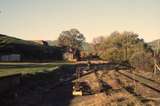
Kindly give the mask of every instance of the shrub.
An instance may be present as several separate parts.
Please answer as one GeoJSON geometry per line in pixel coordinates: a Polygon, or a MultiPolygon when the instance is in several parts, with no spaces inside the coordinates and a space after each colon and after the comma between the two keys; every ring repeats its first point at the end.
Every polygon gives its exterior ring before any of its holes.
{"type": "Polygon", "coordinates": [[[132,66],[136,67],[136,69],[144,70],[148,71],[152,71],[153,70],[154,62],[153,58],[151,54],[152,53],[138,52],[136,53],[134,53],[130,59],[130,64],[131,62],[132,66]]]}

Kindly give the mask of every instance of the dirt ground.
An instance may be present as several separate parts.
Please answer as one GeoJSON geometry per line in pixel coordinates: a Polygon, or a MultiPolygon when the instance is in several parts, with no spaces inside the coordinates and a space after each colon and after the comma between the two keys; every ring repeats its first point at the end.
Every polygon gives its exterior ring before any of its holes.
{"type": "Polygon", "coordinates": [[[82,77],[81,80],[88,82],[94,92],[96,88],[97,89],[104,89],[100,92],[92,95],[86,96],[73,98],[71,104],[73,106],[159,106],[160,102],[160,93],[149,88],[122,75],[118,73],[114,70],[107,70],[109,71],[103,70],[99,70],[95,73],[93,73],[89,75],[82,77]]]}
{"type": "Polygon", "coordinates": [[[22,80],[23,83],[19,87],[14,94],[14,97],[12,102],[11,102],[7,104],[4,100],[5,105],[2,106],[10,106],[12,103],[12,106],[159,106],[160,102],[160,93],[151,89],[120,74],[117,71],[113,70],[102,69],[90,70],[89,69],[87,73],[81,75],[80,81],[83,82],[87,83],[91,91],[91,94],[89,94],[81,96],[73,96],[72,94],[73,88],[73,84],[75,81],[75,70],[76,70],[75,66],[64,66],[66,67],[62,67],[56,71],[47,73],[40,73],[40,74],[24,76],[22,80]]]}

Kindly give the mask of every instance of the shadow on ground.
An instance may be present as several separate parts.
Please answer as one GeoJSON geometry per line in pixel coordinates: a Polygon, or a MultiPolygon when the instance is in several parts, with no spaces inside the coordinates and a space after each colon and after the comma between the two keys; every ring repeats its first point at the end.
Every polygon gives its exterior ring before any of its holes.
{"type": "Polygon", "coordinates": [[[60,66],[58,69],[48,72],[44,72],[32,74],[29,74],[21,76],[21,82],[18,88],[10,91],[11,92],[6,92],[2,97],[1,95],[0,105],[3,106],[68,106],[73,98],[72,93],[72,82],[71,80],[67,81],[64,80],[74,75],[75,71],[75,66],[73,65],[62,65],[64,66],[60,66]]]}

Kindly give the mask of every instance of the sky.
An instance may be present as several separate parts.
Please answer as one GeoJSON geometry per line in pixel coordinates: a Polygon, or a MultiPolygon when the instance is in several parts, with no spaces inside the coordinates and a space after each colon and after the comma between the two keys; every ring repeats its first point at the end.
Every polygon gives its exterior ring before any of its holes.
{"type": "Polygon", "coordinates": [[[94,37],[101,36],[107,36],[111,33],[115,31],[131,31],[139,34],[139,37],[144,39],[145,41],[149,42],[156,39],[160,39],[160,0],[0,0],[0,33],[28,40],[54,40],[58,38],[59,34],[63,31],[68,30],[72,28],[77,28],[86,37],[86,41],[91,42],[94,37]]]}

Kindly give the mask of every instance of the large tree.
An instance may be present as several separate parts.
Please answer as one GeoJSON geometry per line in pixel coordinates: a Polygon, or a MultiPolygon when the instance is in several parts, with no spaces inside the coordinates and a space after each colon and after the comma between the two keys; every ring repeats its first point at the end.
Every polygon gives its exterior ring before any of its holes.
{"type": "Polygon", "coordinates": [[[145,66],[149,66],[148,63],[149,65],[152,61],[152,54],[151,49],[144,41],[144,40],[139,38],[138,35],[138,34],[131,32],[124,32],[120,33],[118,32],[114,32],[107,37],[100,37],[94,40],[93,44],[95,45],[95,52],[98,52],[98,55],[103,59],[113,61],[126,61],[126,60],[134,64],[131,64],[137,66],[136,62],[137,63],[140,62],[143,68],[144,64],[145,66]],[[146,63],[148,65],[145,65],[146,63]]]}
{"type": "Polygon", "coordinates": [[[81,33],[76,29],[69,29],[71,30],[63,31],[61,32],[59,38],[58,37],[58,42],[59,46],[64,47],[75,49],[81,49],[82,47],[83,42],[84,44],[85,39],[84,35],[81,33]]]}

